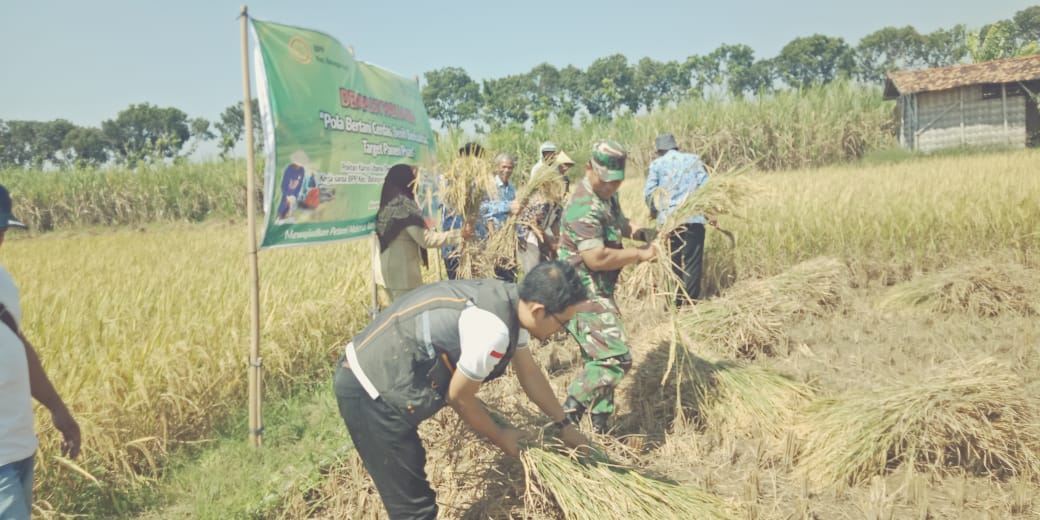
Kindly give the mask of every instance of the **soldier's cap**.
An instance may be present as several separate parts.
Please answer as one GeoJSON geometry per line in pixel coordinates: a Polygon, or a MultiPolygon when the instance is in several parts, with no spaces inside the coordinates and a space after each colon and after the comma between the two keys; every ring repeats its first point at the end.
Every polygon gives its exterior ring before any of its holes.
{"type": "Polygon", "coordinates": [[[0,229],[5,229],[9,227],[23,228],[24,229],[28,227],[12,215],[12,203],[9,192],[4,186],[0,185],[0,229]]]}
{"type": "Polygon", "coordinates": [[[543,154],[549,152],[555,152],[558,150],[557,145],[550,141],[546,141],[541,144],[539,149],[539,153],[543,154]]]}
{"type": "Polygon", "coordinates": [[[656,151],[666,151],[676,149],[678,148],[676,141],[673,135],[669,133],[664,133],[666,134],[661,134],[656,137],[655,141],[656,151]]]}
{"type": "Polygon", "coordinates": [[[619,143],[612,141],[598,141],[593,145],[590,161],[592,167],[602,181],[610,182],[623,180],[625,177],[625,165],[627,156],[627,152],[619,143]]]}

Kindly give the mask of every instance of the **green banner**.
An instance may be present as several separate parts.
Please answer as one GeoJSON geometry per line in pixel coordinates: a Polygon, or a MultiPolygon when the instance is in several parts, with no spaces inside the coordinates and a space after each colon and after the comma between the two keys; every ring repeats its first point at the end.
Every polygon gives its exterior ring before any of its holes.
{"type": "Polygon", "coordinates": [[[253,27],[257,45],[256,78],[265,138],[266,162],[264,180],[265,227],[261,248],[332,242],[368,236],[373,229],[382,183],[390,167],[399,163],[418,165],[433,151],[434,139],[416,81],[354,59],[349,50],[325,33],[253,19],[253,27]]]}

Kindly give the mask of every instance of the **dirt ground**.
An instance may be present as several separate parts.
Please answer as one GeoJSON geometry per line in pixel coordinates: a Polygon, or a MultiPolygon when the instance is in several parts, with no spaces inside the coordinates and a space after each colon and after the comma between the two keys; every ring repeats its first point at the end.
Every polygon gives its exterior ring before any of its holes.
{"type": "MultiPolygon", "coordinates": [[[[671,322],[666,311],[650,309],[645,302],[620,302],[635,361],[634,366],[620,388],[613,432],[595,438],[614,459],[714,494],[733,506],[738,519],[973,519],[1040,518],[1040,483],[1035,475],[999,479],[976,474],[955,466],[925,472],[899,464],[863,483],[816,490],[794,472],[790,444],[798,442],[790,435],[781,442],[752,432],[719,432],[698,423],[694,410],[686,423],[676,421],[674,379],[661,386],[668,355],[671,322]]],[[[914,311],[881,311],[876,304],[887,287],[862,283],[849,288],[840,306],[826,315],[793,319],[784,325],[786,336],[773,353],[746,362],[778,370],[814,388],[819,396],[836,395],[849,390],[883,388],[894,382],[911,382],[934,373],[946,363],[992,357],[1020,377],[1029,396],[1040,396],[1040,322],[1035,315],[1003,315],[983,318],[964,313],[939,314],[914,311]]],[[[479,519],[521,518],[552,519],[563,516],[543,490],[531,486],[519,460],[507,457],[469,431],[451,410],[444,410],[420,428],[430,456],[427,471],[438,494],[442,518],[479,519]]],[[[357,459],[331,471],[318,488],[289,502],[284,517],[347,518],[385,518],[385,514],[357,459]]],[[[517,426],[537,432],[549,422],[525,397],[514,377],[509,375],[482,388],[480,394],[492,409],[517,426]]],[[[558,396],[582,368],[576,343],[565,336],[531,347],[548,374],[558,396]]],[[[690,346],[695,354],[722,360],[734,356],[707,343],[690,346]]]]}

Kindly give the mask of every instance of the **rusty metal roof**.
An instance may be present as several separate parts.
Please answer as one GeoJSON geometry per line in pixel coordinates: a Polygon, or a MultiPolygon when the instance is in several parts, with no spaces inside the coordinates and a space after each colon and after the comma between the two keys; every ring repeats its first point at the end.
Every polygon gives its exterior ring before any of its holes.
{"type": "Polygon", "coordinates": [[[889,99],[908,94],[949,89],[968,85],[984,83],[1008,83],[1040,79],[1040,54],[1029,56],[969,64],[919,70],[893,71],[888,74],[885,84],[884,97],[889,99]]]}

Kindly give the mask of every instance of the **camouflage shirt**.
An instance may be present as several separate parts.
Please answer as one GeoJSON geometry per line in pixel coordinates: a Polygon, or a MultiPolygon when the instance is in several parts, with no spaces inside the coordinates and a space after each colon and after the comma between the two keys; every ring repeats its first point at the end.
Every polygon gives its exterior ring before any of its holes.
{"type": "Polygon", "coordinates": [[[589,269],[581,259],[580,252],[601,247],[622,249],[622,229],[628,225],[628,220],[621,210],[617,193],[609,199],[605,200],[596,195],[587,179],[583,179],[569,198],[565,207],[561,226],[559,254],[560,259],[574,264],[583,282],[590,290],[590,297],[613,298],[617,278],[620,270],[604,271],[594,271],[589,269]]]}

